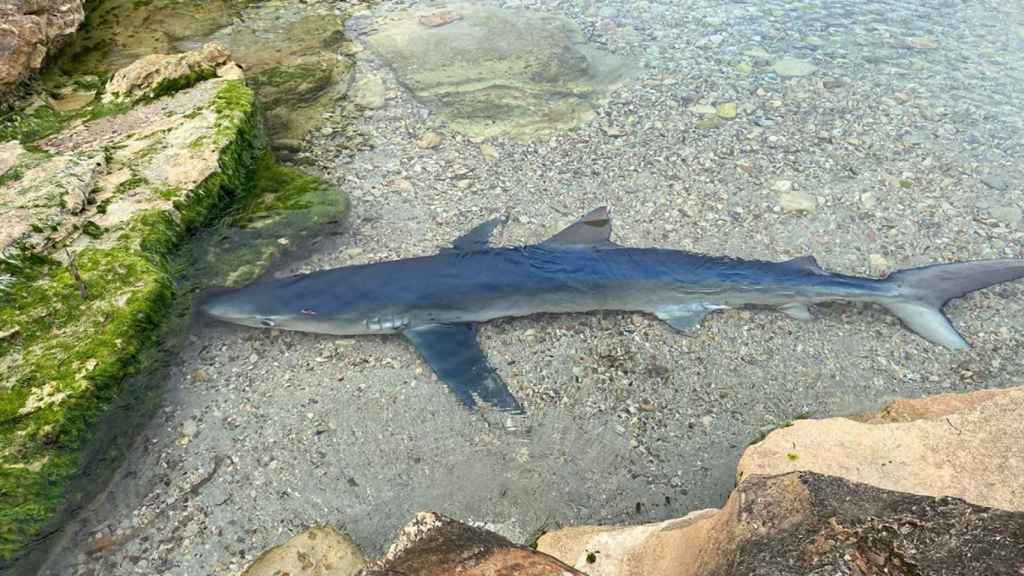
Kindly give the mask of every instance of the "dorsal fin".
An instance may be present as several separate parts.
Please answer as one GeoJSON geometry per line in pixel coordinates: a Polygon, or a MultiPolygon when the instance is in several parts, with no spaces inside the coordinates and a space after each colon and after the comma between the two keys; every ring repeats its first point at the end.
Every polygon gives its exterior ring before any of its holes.
{"type": "Polygon", "coordinates": [[[464,252],[480,250],[487,247],[491,236],[497,227],[507,222],[507,216],[504,216],[485,221],[479,224],[466,233],[454,240],[452,247],[446,251],[464,252]]]}
{"type": "Polygon", "coordinates": [[[611,222],[607,207],[602,206],[593,210],[582,217],[576,222],[543,242],[544,245],[576,246],[583,245],[611,245],[610,239],[611,231],[611,222]]]}
{"type": "Polygon", "coordinates": [[[814,256],[808,255],[797,257],[780,263],[795,268],[797,268],[810,271],[817,274],[827,274],[820,266],[814,256]]]}

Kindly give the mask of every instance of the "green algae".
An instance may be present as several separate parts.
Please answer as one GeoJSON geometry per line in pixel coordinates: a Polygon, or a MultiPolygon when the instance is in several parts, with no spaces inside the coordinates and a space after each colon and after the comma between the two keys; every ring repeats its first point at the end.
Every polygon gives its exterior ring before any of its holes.
{"type": "Polygon", "coordinates": [[[228,213],[218,224],[207,231],[197,242],[187,267],[197,281],[205,286],[220,285],[236,287],[256,279],[277,259],[289,252],[302,249],[306,244],[343,221],[348,209],[347,197],[322,180],[276,162],[268,151],[263,153],[256,167],[251,192],[228,213]]]}
{"type": "Polygon", "coordinates": [[[65,115],[48,106],[40,106],[29,112],[22,112],[12,111],[0,116],[0,142],[6,142],[12,140],[18,140],[23,143],[31,142],[56,132],[66,123],[65,115]]]}
{"type": "Polygon", "coordinates": [[[218,171],[209,176],[178,207],[178,214],[156,209],[136,215],[125,227],[103,233],[117,235],[113,243],[82,249],[75,257],[76,276],[71,267],[48,256],[25,255],[0,259],[0,274],[11,277],[0,296],[0,332],[14,334],[0,341],[0,516],[0,569],[59,516],[60,510],[75,505],[83,492],[71,487],[78,471],[86,464],[83,455],[95,433],[95,424],[121,392],[126,378],[145,368],[144,356],[152,349],[175,295],[174,280],[178,267],[173,260],[182,240],[234,200],[245,195],[265,145],[258,110],[251,91],[240,81],[226,82],[215,98],[218,142],[222,142],[218,171]]]}
{"type": "Polygon", "coordinates": [[[109,78],[113,71],[149,54],[179,52],[178,43],[211,35],[240,13],[252,0],[206,0],[202,2],[187,0],[94,0],[89,3],[85,21],[82,26],[56,58],[53,68],[70,77],[92,75],[102,78],[109,78]]]}

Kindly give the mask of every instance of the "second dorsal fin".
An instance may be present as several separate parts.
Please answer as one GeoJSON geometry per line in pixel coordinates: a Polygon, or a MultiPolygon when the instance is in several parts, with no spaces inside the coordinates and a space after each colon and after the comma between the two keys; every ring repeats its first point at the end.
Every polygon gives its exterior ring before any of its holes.
{"type": "Polygon", "coordinates": [[[582,217],[576,222],[546,240],[541,244],[560,246],[601,245],[611,245],[610,237],[611,233],[611,222],[607,207],[602,206],[593,210],[582,217]]]}

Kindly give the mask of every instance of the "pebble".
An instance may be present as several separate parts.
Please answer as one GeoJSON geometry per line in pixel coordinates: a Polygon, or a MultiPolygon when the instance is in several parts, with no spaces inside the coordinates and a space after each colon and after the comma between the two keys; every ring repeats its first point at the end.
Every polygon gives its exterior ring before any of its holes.
{"type": "Polygon", "coordinates": [[[793,182],[789,180],[777,180],[772,186],[772,190],[781,193],[785,193],[790,192],[793,188],[793,182]]]}
{"type": "Polygon", "coordinates": [[[816,66],[805,60],[789,57],[785,57],[773,63],[772,70],[778,75],[784,77],[798,77],[810,75],[817,70],[816,66]]]}
{"type": "Polygon", "coordinates": [[[981,182],[991,189],[999,191],[1005,191],[1009,189],[1009,180],[1002,175],[992,174],[981,177],[981,182]]]}
{"type": "Polygon", "coordinates": [[[198,425],[193,419],[188,419],[183,422],[181,431],[183,435],[191,437],[195,435],[198,431],[198,425]]]}
{"type": "Polygon", "coordinates": [[[885,257],[879,254],[870,254],[868,257],[868,266],[871,274],[877,276],[884,276],[890,271],[891,265],[885,257]]]}
{"type": "Polygon", "coordinates": [[[443,137],[438,132],[429,131],[420,136],[420,137],[416,142],[416,146],[421,149],[433,149],[442,143],[443,137]]]}
{"type": "Polygon", "coordinates": [[[701,129],[710,129],[718,127],[720,123],[720,119],[716,116],[717,117],[704,118],[698,121],[695,125],[696,128],[701,129]]]}
{"type": "Polygon", "coordinates": [[[989,213],[991,217],[1008,226],[1013,227],[1018,227],[1024,220],[1024,212],[1017,206],[1009,205],[1011,206],[1001,206],[990,209],[989,213]]]}
{"type": "Polygon", "coordinates": [[[808,212],[814,210],[817,206],[817,200],[812,196],[800,191],[793,190],[779,194],[779,206],[785,211],[789,212],[804,211],[808,212]]]}
{"type": "Polygon", "coordinates": [[[385,87],[382,79],[376,76],[369,76],[358,81],[353,89],[352,98],[353,102],[358,106],[369,109],[377,109],[382,108],[385,104],[385,87]]]}
{"type": "Polygon", "coordinates": [[[488,162],[492,162],[496,160],[499,156],[497,149],[493,145],[486,143],[480,144],[480,151],[483,156],[488,162]]]}
{"type": "Polygon", "coordinates": [[[737,104],[734,102],[727,102],[719,105],[716,110],[716,113],[719,118],[730,120],[735,119],[737,115],[737,104]]]}

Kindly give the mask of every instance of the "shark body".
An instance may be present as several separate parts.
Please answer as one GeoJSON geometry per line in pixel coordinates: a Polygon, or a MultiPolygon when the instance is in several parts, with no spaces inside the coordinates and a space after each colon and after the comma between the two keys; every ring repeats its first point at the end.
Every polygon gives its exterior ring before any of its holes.
{"type": "Polygon", "coordinates": [[[635,311],[653,314],[680,332],[690,332],[714,309],[754,306],[775,308],[796,319],[811,319],[809,304],[832,301],[859,301],[880,304],[900,318],[907,327],[933,342],[956,350],[969,347],[940,310],[948,300],[991,285],[1024,277],[1024,259],[1002,259],[943,264],[898,271],[883,280],[827,273],[809,256],[778,263],[702,255],[670,249],[622,247],[610,241],[611,225],[606,209],[598,208],[544,243],[519,247],[490,247],[487,239],[501,220],[486,221],[455,241],[453,247],[435,255],[325,270],[251,285],[212,298],[202,306],[207,315],[235,324],[338,335],[403,333],[463,403],[471,408],[481,401],[500,409],[519,412],[522,408],[481,352],[476,337],[476,325],[493,319],[543,313],[567,313],[603,310],[635,311]]]}

